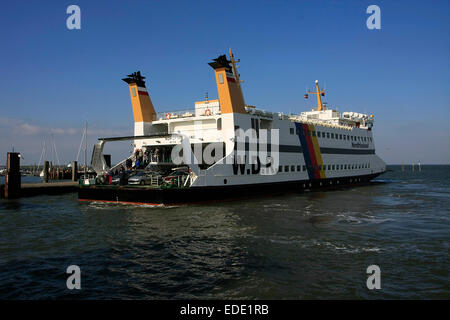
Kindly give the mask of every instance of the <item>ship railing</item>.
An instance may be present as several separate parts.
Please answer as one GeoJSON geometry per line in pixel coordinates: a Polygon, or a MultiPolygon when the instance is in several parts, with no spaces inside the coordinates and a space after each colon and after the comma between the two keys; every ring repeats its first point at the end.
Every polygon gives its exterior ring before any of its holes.
{"type": "Polygon", "coordinates": [[[110,168],[109,171],[113,172],[117,169],[125,165],[126,161],[129,159],[131,159],[134,165],[136,158],[134,153],[128,157],[118,163],[110,168]]]}
{"type": "Polygon", "coordinates": [[[196,116],[201,116],[208,117],[214,115],[220,115],[221,113],[221,111],[220,106],[216,106],[212,105],[211,106],[197,107],[195,108],[195,112],[196,116]]]}
{"type": "Polygon", "coordinates": [[[353,127],[348,125],[336,124],[321,120],[317,119],[318,120],[309,119],[305,119],[301,117],[297,116],[292,116],[288,118],[290,119],[289,120],[303,123],[308,124],[312,124],[314,125],[327,127],[341,129],[347,130],[351,131],[353,127]]]}
{"type": "Polygon", "coordinates": [[[199,136],[199,138],[203,138],[200,140],[210,140],[207,138],[211,138],[212,137],[208,135],[212,134],[217,133],[218,129],[216,127],[212,128],[206,128],[198,127],[200,128],[188,129],[184,128],[180,130],[177,130],[173,133],[189,135],[195,134],[199,134],[201,131],[201,134],[204,136],[199,136]]]}
{"type": "Polygon", "coordinates": [[[157,115],[157,119],[160,120],[166,120],[174,118],[178,118],[191,117],[195,116],[195,109],[183,109],[179,110],[172,111],[158,112],[157,115]]]}
{"type": "Polygon", "coordinates": [[[158,120],[167,120],[171,119],[184,118],[200,116],[206,116],[204,117],[221,114],[220,107],[214,106],[209,106],[211,107],[205,106],[207,107],[198,107],[194,109],[190,108],[191,109],[185,109],[170,111],[158,112],[156,116],[158,120]]]}

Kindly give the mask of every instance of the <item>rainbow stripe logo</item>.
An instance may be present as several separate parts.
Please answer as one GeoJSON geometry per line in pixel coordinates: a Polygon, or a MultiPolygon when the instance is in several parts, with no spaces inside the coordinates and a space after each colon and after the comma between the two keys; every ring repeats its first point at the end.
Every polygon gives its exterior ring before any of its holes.
{"type": "Polygon", "coordinates": [[[310,179],[317,179],[326,178],[325,172],[323,166],[323,162],[317,137],[315,131],[314,125],[308,124],[295,123],[296,129],[299,135],[300,145],[301,143],[304,158],[309,178],[310,179]]]}

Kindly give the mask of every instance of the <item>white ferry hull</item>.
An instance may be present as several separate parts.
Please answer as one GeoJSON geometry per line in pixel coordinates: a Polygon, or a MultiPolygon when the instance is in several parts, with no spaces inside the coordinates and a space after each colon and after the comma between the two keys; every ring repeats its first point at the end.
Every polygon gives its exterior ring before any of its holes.
{"type": "Polygon", "coordinates": [[[148,187],[135,187],[123,186],[119,188],[112,186],[98,186],[80,187],[78,193],[80,201],[95,201],[113,203],[121,203],[151,205],[163,205],[167,206],[185,204],[207,203],[211,202],[235,200],[259,197],[269,195],[273,196],[301,192],[311,190],[328,190],[368,184],[381,173],[372,174],[348,177],[323,179],[324,180],[306,180],[290,181],[271,183],[247,184],[220,186],[193,187],[187,188],[159,189],[148,187]]]}

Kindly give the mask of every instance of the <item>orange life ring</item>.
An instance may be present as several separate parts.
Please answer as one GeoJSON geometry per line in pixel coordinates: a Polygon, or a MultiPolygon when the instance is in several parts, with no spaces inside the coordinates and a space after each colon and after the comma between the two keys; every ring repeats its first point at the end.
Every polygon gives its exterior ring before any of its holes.
{"type": "Polygon", "coordinates": [[[171,114],[170,113],[166,113],[165,116],[165,117],[167,120],[171,118],[171,114]]]}
{"type": "Polygon", "coordinates": [[[210,109],[206,109],[205,112],[205,116],[210,116],[212,114],[210,109]]]}

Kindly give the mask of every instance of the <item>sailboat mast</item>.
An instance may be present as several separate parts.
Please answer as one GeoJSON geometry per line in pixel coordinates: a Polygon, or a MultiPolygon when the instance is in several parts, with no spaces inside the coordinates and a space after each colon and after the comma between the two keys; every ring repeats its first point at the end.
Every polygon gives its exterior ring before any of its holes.
{"type": "Polygon", "coordinates": [[[86,120],[85,133],[85,147],[84,154],[85,152],[84,158],[86,159],[84,159],[85,175],[87,174],[87,133],[88,127],[88,123],[86,120]]]}

